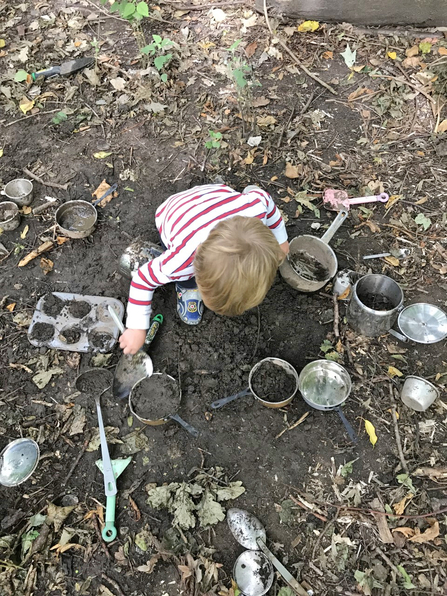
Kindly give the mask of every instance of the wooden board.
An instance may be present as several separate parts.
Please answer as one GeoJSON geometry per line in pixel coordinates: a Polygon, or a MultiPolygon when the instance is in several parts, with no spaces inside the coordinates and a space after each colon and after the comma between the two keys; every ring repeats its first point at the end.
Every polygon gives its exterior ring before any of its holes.
{"type": "MultiPolygon", "coordinates": [[[[271,7],[269,14],[283,14],[287,16],[296,18],[330,22],[346,22],[371,26],[384,25],[447,26],[447,0],[405,0],[401,2],[393,0],[267,0],[267,6],[271,7]]],[[[264,0],[256,0],[256,10],[263,12],[264,0]]]]}

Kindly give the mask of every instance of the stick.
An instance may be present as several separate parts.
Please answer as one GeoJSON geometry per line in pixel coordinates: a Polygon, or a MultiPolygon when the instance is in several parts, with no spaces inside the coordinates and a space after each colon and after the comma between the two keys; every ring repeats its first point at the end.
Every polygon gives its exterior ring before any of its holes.
{"type": "Polygon", "coordinates": [[[276,439],[280,438],[284,433],[291,430],[295,428],[299,425],[306,419],[310,412],[308,411],[303,414],[296,422],[289,426],[283,429],[275,438],[276,439]]]}
{"type": "Polygon", "coordinates": [[[311,514],[321,521],[326,522],[328,521],[326,517],[317,513],[314,512],[301,502],[299,501],[291,495],[289,495],[290,500],[291,500],[297,505],[304,509],[304,510],[310,514],[311,514]]]}
{"type": "Polygon", "coordinates": [[[57,112],[61,111],[60,110],[59,108],[44,112],[39,112],[35,114],[32,114],[16,120],[4,125],[4,128],[11,126],[15,124],[36,116],[49,114],[57,112]]]}
{"type": "Polygon", "coordinates": [[[270,23],[267,10],[266,0],[262,0],[264,1],[264,12],[266,23],[270,33],[274,40],[276,40],[291,57],[302,71],[308,76],[321,85],[330,91],[333,95],[338,95],[337,91],[335,91],[333,87],[323,81],[316,75],[312,73],[304,66],[299,58],[289,48],[282,40],[273,33],[270,23]]]}
{"type": "Polygon", "coordinates": [[[61,185],[56,183],[50,182],[45,182],[29,170],[27,168],[23,168],[23,172],[30,177],[41,184],[45,186],[51,187],[63,190],[67,190],[68,186],[68,184],[61,185]]]}
{"type": "Polygon", "coordinates": [[[400,79],[400,78],[389,75],[371,74],[370,76],[373,78],[380,78],[390,80],[394,80],[403,84],[407,85],[411,87],[421,94],[425,96],[428,100],[434,104],[436,104],[435,100],[423,89],[412,83],[404,79],[400,79]]]}
{"type": "Polygon", "coordinates": [[[117,582],[106,575],[107,574],[102,573],[101,575],[102,579],[110,583],[115,590],[117,591],[118,595],[119,596],[125,596],[122,590],[117,582]]]}
{"type": "Polygon", "coordinates": [[[202,6],[194,5],[187,5],[183,6],[176,2],[168,1],[165,2],[166,4],[175,6],[176,10],[187,10],[200,11],[209,10],[213,8],[219,8],[223,6],[227,7],[241,5],[246,4],[248,0],[233,0],[233,1],[218,3],[212,3],[210,4],[206,3],[202,6]]]}
{"type": "Polygon", "coordinates": [[[391,382],[389,386],[390,392],[390,398],[391,404],[392,414],[394,425],[395,434],[396,442],[402,467],[405,473],[409,474],[408,466],[406,461],[404,455],[401,443],[400,432],[399,432],[397,415],[396,410],[396,404],[394,399],[394,395],[393,386],[391,382]]]}
{"type": "Polygon", "coordinates": [[[92,519],[96,533],[102,548],[108,559],[111,559],[111,555],[104,540],[103,540],[98,521],[96,515],[93,515],[92,519]]]}
{"type": "Polygon", "coordinates": [[[62,486],[65,486],[72,475],[81,458],[85,452],[90,440],[89,436],[85,441],[81,450],[76,458],[67,475],[63,483],[62,482],[62,486]]]}
{"type": "Polygon", "coordinates": [[[333,305],[334,315],[333,328],[335,339],[338,341],[340,337],[339,326],[339,310],[338,295],[334,293],[333,298],[333,305]]]}
{"type": "Polygon", "coordinates": [[[22,267],[26,265],[31,261],[36,258],[41,254],[49,250],[53,247],[53,241],[47,241],[42,244],[36,249],[32,251],[21,260],[18,264],[19,267],[22,267]]]}

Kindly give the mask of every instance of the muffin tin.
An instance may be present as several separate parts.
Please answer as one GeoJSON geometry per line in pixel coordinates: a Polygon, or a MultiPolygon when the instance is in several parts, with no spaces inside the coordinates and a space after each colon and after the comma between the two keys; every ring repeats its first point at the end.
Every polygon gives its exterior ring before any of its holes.
{"type": "Polygon", "coordinates": [[[47,293],[38,300],[28,332],[29,343],[37,347],[48,347],[56,349],[78,352],[109,352],[117,342],[119,332],[108,311],[108,306],[111,305],[121,320],[124,315],[124,305],[118,300],[113,298],[96,296],[87,296],[76,294],[59,292],[47,293]],[[54,328],[52,335],[50,326],[54,328]],[[59,303],[60,299],[64,304],[59,303]],[[86,312],[89,305],[90,309],[86,312]]]}

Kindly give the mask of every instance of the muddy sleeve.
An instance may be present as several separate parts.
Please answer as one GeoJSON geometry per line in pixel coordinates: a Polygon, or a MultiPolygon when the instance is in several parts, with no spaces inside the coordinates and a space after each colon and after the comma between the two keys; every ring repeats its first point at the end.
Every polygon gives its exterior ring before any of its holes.
{"type": "Polygon", "coordinates": [[[279,244],[286,242],[288,238],[284,222],[280,212],[278,208],[275,204],[271,196],[267,192],[265,194],[267,201],[267,209],[266,224],[271,230],[275,236],[279,244]]]}
{"type": "Polygon", "coordinates": [[[158,287],[164,285],[173,280],[163,270],[163,261],[168,253],[164,253],[163,255],[154,259],[140,267],[134,275],[130,287],[127,314],[126,327],[132,329],[148,329],[150,324],[151,304],[154,290],[158,287]]]}

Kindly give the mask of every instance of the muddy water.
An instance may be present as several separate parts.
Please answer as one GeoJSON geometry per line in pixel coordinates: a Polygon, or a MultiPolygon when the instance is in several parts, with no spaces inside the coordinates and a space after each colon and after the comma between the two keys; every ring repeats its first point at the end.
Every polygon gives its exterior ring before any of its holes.
{"type": "Polygon", "coordinates": [[[302,277],[307,280],[316,282],[328,280],[330,276],[328,268],[326,267],[312,255],[305,251],[301,250],[289,256],[289,261],[294,270],[302,277]]]}
{"type": "Polygon", "coordinates": [[[95,213],[90,209],[83,205],[74,205],[60,216],[58,224],[63,228],[69,231],[84,231],[90,228],[94,225],[96,217],[95,213]]]}

